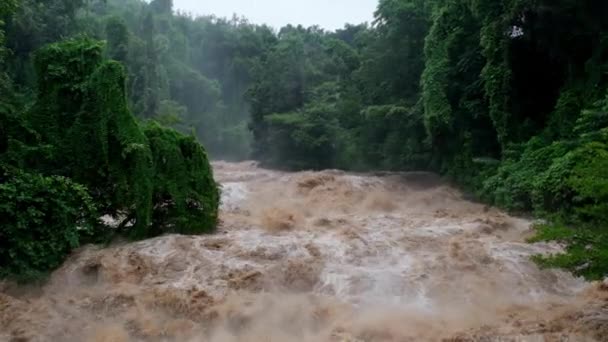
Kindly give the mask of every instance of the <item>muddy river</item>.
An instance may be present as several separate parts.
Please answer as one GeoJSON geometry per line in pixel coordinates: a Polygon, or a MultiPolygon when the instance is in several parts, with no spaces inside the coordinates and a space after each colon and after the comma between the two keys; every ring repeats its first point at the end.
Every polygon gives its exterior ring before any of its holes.
{"type": "Polygon", "coordinates": [[[444,341],[608,341],[608,291],[558,270],[541,270],[529,260],[530,255],[559,252],[557,244],[527,244],[531,222],[464,199],[461,193],[430,173],[351,174],[338,171],[286,173],[261,169],[254,162],[214,164],[216,178],[222,185],[221,223],[217,233],[209,236],[166,236],[135,243],[118,243],[109,247],[85,247],[74,254],[43,288],[19,287],[4,283],[0,288],[0,341],[157,341],[252,342],[444,341]]]}

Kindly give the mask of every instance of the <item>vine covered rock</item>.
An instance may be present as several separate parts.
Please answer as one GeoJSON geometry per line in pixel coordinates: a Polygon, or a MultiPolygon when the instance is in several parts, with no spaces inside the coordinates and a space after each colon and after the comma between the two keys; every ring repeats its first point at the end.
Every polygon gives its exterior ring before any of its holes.
{"type": "Polygon", "coordinates": [[[38,98],[28,116],[32,127],[39,132],[43,143],[51,145],[53,158],[39,167],[47,173],[68,177],[79,183],[86,185],[103,214],[120,220],[118,230],[133,238],[143,238],[169,231],[192,233],[212,230],[216,222],[219,197],[208,160],[203,148],[193,139],[154,124],[147,124],[146,133],[128,108],[125,71],[119,62],[103,60],[104,43],[84,38],[49,45],[36,53],[36,69],[39,73],[38,98]]]}

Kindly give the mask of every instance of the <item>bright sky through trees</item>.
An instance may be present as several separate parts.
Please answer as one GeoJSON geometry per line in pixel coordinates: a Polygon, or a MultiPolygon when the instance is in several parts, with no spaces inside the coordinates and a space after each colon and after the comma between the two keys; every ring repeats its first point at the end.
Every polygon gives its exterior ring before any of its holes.
{"type": "Polygon", "coordinates": [[[248,18],[252,23],[265,24],[278,28],[288,24],[301,24],[305,26],[318,25],[323,28],[332,30],[343,27],[346,22],[356,24],[367,21],[371,21],[377,5],[377,0],[309,0],[305,1],[285,0],[174,0],[174,6],[176,10],[183,11],[199,15],[213,14],[222,17],[230,17],[234,14],[248,18]]]}

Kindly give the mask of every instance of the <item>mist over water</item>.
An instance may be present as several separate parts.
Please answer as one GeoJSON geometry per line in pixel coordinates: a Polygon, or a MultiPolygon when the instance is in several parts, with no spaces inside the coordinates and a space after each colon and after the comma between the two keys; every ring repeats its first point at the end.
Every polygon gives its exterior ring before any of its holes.
{"type": "Polygon", "coordinates": [[[459,192],[427,173],[352,174],[335,171],[285,173],[261,169],[254,162],[236,163],[216,162],[215,174],[223,189],[221,224],[217,234],[208,236],[166,236],[141,242],[81,249],[53,277],[43,289],[19,289],[6,283],[0,293],[0,341],[22,340],[41,341],[206,341],[210,342],[269,341],[600,341],[608,335],[608,294],[595,286],[560,271],[538,269],[529,259],[530,255],[560,251],[556,244],[528,244],[524,241],[530,234],[530,222],[504,214],[498,210],[464,200],[459,192]]]}

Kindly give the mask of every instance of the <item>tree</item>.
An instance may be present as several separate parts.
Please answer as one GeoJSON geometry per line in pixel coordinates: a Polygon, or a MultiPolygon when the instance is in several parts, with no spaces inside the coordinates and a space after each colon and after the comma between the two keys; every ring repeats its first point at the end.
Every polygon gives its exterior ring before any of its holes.
{"type": "Polygon", "coordinates": [[[156,13],[161,14],[168,15],[172,14],[173,8],[173,0],[151,0],[150,5],[151,9],[156,13]]]}
{"type": "MultiPolygon", "coordinates": [[[[51,45],[38,52],[36,56],[36,66],[40,76],[38,98],[29,115],[29,120],[33,128],[40,132],[42,142],[54,146],[53,159],[47,164],[39,167],[47,172],[69,177],[88,187],[96,203],[100,204],[100,213],[122,219],[121,229],[128,229],[128,235],[139,238],[161,233],[164,229],[172,231],[191,232],[197,231],[185,214],[196,215],[200,230],[211,230],[217,219],[217,205],[219,198],[205,152],[196,142],[187,139],[176,132],[160,134],[164,139],[162,145],[155,140],[151,144],[127,106],[124,69],[118,62],[103,60],[103,43],[79,39],[51,45]],[[175,160],[180,150],[183,158],[177,165],[169,164],[170,170],[163,174],[164,166],[158,160],[175,160]],[[173,206],[177,207],[175,213],[158,214],[173,206]],[[168,226],[165,221],[177,219],[174,214],[182,217],[168,226]],[[198,182],[182,183],[200,177],[198,182]]],[[[156,128],[153,132],[163,131],[156,128]]]]}
{"type": "MultiPolygon", "coordinates": [[[[8,0],[0,4],[0,91],[4,94],[8,94],[9,82],[8,78],[5,72],[5,56],[7,52],[4,45],[5,41],[4,32],[4,26],[5,24],[4,19],[14,11],[17,5],[17,0],[8,0]]],[[[0,102],[0,106],[2,105],[0,102]]]]}
{"type": "Polygon", "coordinates": [[[114,16],[107,20],[105,30],[108,44],[107,49],[110,58],[123,63],[127,63],[130,48],[129,45],[129,33],[125,23],[121,18],[114,16]]]}

